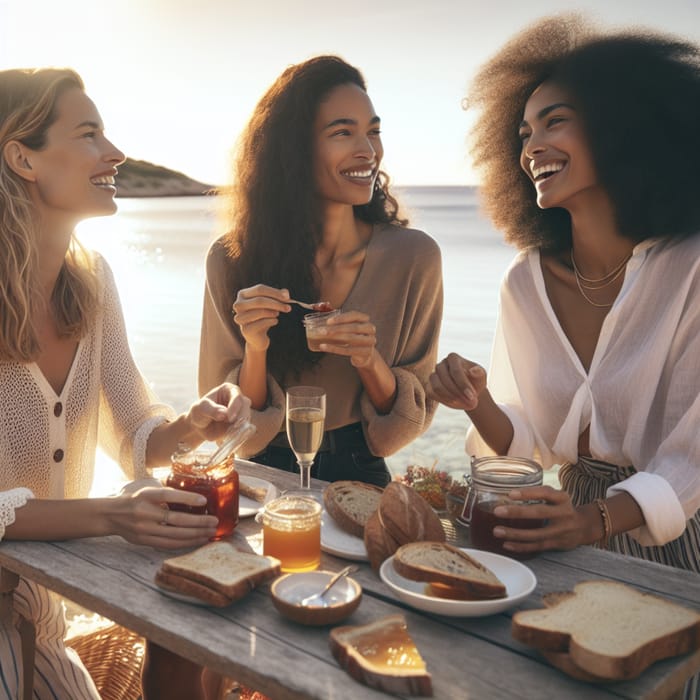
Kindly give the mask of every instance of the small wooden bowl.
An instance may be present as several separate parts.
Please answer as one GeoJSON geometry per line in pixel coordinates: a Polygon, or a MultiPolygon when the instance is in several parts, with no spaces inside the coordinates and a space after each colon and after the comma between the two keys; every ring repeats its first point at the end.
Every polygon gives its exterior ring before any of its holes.
{"type": "Polygon", "coordinates": [[[335,573],[321,570],[283,575],[274,581],[271,587],[271,594],[274,605],[281,614],[295,622],[306,625],[317,626],[336,624],[349,616],[359,605],[362,595],[362,588],[355,580],[347,576],[336,583],[323,597],[324,605],[313,604],[302,606],[300,601],[308,596],[320,592],[335,573]]]}

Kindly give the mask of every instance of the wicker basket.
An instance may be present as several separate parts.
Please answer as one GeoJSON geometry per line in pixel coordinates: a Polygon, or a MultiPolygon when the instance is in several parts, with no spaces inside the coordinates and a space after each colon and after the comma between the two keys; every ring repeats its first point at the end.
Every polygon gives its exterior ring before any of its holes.
{"type": "Polygon", "coordinates": [[[113,624],[98,630],[71,639],[66,643],[77,652],[92,677],[103,700],[138,700],[141,696],[141,672],[145,647],[143,637],[119,625],[113,624]]]}
{"type": "MultiPolygon", "coordinates": [[[[141,674],[145,649],[145,641],[143,637],[117,624],[113,624],[96,631],[69,639],[67,644],[77,652],[94,681],[102,700],[139,700],[141,696],[141,674]]],[[[269,700],[266,695],[232,682],[222,700],[269,700]]]]}

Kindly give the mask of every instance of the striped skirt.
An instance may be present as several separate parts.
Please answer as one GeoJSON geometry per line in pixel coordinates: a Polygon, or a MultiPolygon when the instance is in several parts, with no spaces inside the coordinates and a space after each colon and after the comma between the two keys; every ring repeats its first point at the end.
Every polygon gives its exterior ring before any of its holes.
{"type": "MultiPolygon", "coordinates": [[[[700,510],[687,523],[686,529],[680,537],[662,546],[643,546],[625,533],[611,537],[608,543],[608,550],[654,562],[700,573],[700,510]]],[[[636,471],[632,466],[621,467],[580,456],[577,464],[564,464],[559,471],[559,480],[564,490],[570,495],[575,506],[592,502],[597,498],[605,498],[609,487],[633,475],[636,471]]],[[[700,675],[696,675],[688,681],[684,690],[684,700],[700,700],[700,675]]]]}
{"type": "Polygon", "coordinates": [[[63,640],[66,632],[65,616],[62,606],[46,588],[21,578],[13,594],[14,624],[7,626],[0,624],[0,700],[19,700],[23,675],[20,636],[17,626],[20,620],[20,615],[34,623],[36,631],[34,686],[33,698],[37,700],[99,700],[100,696],[91,678],[75,651],[66,647],[63,640]]]}

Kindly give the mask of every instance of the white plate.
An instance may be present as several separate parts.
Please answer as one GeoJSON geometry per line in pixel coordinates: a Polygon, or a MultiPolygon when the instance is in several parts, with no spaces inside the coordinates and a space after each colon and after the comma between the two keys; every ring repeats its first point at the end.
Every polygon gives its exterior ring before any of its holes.
{"type": "Polygon", "coordinates": [[[267,492],[263,502],[259,502],[244,496],[240,494],[239,501],[239,518],[244,518],[256,515],[262,508],[267,503],[277,497],[278,493],[277,487],[270,482],[256,477],[245,475],[239,475],[239,481],[244,483],[248,486],[255,488],[266,488],[267,492]]]}
{"type": "Polygon", "coordinates": [[[393,565],[393,556],[385,560],[380,568],[380,577],[397,595],[401,600],[418,609],[442,615],[460,617],[470,617],[485,616],[500,613],[514,606],[529,595],[536,587],[536,577],[528,567],[513,559],[493,553],[470,549],[462,549],[470,556],[490,569],[506,586],[507,596],[501,599],[468,601],[444,599],[425,594],[426,583],[407,579],[396,572],[393,565]]]}
{"type": "Polygon", "coordinates": [[[204,601],[195,597],[183,594],[160,587],[156,584],[159,592],[166,596],[181,602],[199,606],[210,607],[210,605],[204,601]]]}
{"type": "Polygon", "coordinates": [[[342,530],[335,522],[328,512],[324,509],[322,513],[321,538],[321,549],[325,552],[346,559],[358,561],[368,561],[369,559],[363,539],[350,534],[342,530]]]}

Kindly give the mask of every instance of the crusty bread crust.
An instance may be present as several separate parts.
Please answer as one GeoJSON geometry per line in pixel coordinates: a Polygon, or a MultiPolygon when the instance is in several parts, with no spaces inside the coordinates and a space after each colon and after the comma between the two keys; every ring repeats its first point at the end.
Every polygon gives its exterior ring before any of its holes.
{"type": "Polygon", "coordinates": [[[401,575],[411,580],[445,584],[463,593],[465,599],[475,600],[504,598],[507,594],[506,587],[491,570],[461,550],[443,542],[414,542],[402,546],[395,553],[393,563],[395,570],[401,575]]]}
{"type": "Polygon", "coordinates": [[[634,588],[618,582],[597,580],[578,583],[572,592],[544,597],[545,609],[519,611],[512,618],[512,633],[515,639],[546,652],[568,655],[567,664],[556,664],[565,671],[569,661],[578,669],[595,677],[609,680],[626,680],[634,678],[652,663],[661,659],[700,649],[700,614],[662,598],[641,592],[634,588]]]}
{"type": "Polygon", "coordinates": [[[163,589],[200,600],[208,605],[218,607],[225,607],[231,604],[233,601],[221,593],[195,581],[159,570],[156,574],[155,579],[156,584],[163,589]]]}
{"type": "Polygon", "coordinates": [[[446,541],[445,533],[439,518],[427,502],[411,488],[397,481],[393,481],[386,486],[379,505],[379,511],[382,523],[392,538],[402,545],[410,542],[423,541],[446,541]]]}
{"type": "Polygon", "coordinates": [[[399,546],[398,542],[391,537],[381,523],[378,510],[368,520],[365,527],[364,538],[364,542],[372,569],[378,573],[381,564],[397,550],[399,546]]]}
{"type": "Polygon", "coordinates": [[[398,482],[390,482],[382,493],[377,510],[368,520],[365,526],[364,540],[371,566],[374,571],[378,571],[383,561],[396,552],[400,545],[416,541],[430,540],[440,542],[445,540],[446,536],[439,518],[429,505],[413,489],[398,482]]]}
{"type": "Polygon", "coordinates": [[[382,489],[376,486],[357,481],[341,480],[327,486],[323,494],[324,505],[327,511],[341,529],[357,537],[363,537],[366,523],[371,514],[377,509],[382,493],[382,489]]]}
{"type": "Polygon", "coordinates": [[[341,666],[354,678],[361,683],[385,692],[400,695],[433,696],[431,674],[426,669],[406,668],[398,667],[394,670],[376,667],[353,646],[353,640],[360,636],[371,635],[375,630],[379,633],[393,626],[402,628],[408,636],[405,618],[399,614],[387,616],[366,625],[337,627],[331,630],[329,640],[331,651],[341,666]]]}

